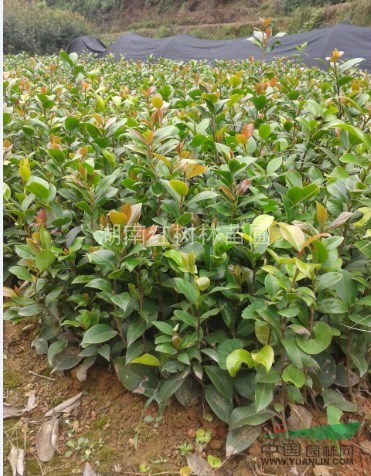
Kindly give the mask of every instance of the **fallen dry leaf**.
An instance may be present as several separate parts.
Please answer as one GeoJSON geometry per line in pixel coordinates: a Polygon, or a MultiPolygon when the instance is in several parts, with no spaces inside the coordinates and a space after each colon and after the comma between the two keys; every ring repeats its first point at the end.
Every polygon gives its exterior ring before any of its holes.
{"type": "Polygon", "coordinates": [[[13,476],[23,476],[24,472],[24,450],[16,447],[12,445],[11,451],[10,452],[7,458],[11,466],[13,476]]]}
{"type": "Polygon", "coordinates": [[[186,456],[188,468],[191,468],[193,474],[197,476],[214,476],[214,472],[209,466],[207,462],[202,457],[195,454],[191,454],[186,456]]]}
{"type": "Polygon", "coordinates": [[[24,412],[29,412],[31,411],[37,406],[36,401],[36,397],[34,392],[31,392],[26,394],[27,397],[28,395],[28,401],[26,407],[21,411],[24,412]]]}
{"type": "Polygon", "coordinates": [[[370,453],[371,453],[371,441],[369,440],[366,440],[359,442],[359,444],[364,451],[370,453]]]}
{"type": "Polygon", "coordinates": [[[80,405],[80,401],[79,401],[82,395],[82,392],[77,395],[63,402],[57,406],[50,410],[45,414],[45,417],[49,417],[54,415],[58,415],[60,413],[70,413],[72,410],[80,405]]]}
{"type": "Polygon", "coordinates": [[[46,462],[50,461],[53,457],[57,449],[59,433],[59,420],[54,415],[52,419],[42,423],[38,434],[36,440],[36,445],[37,453],[39,458],[42,462],[46,462]]]}
{"type": "Polygon", "coordinates": [[[22,409],[18,407],[15,407],[14,405],[3,403],[3,419],[18,417],[22,415],[22,409]]]}
{"type": "Polygon", "coordinates": [[[79,381],[80,382],[85,382],[87,378],[87,373],[89,369],[93,366],[96,360],[96,356],[95,356],[85,359],[83,363],[77,367],[76,377],[79,381]]]}
{"type": "Polygon", "coordinates": [[[299,405],[294,404],[290,406],[291,410],[291,414],[287,419],[287,426],[288,430],[297,430],[311,427],[312,417],[311,412],[304,407],[305,406],[299,405]]]}
{"type": "Polygon", "coordinates": [[[234,430],[230,430],[227,437],[226,444],[226,456],[227,458],[235,454],[237,454],[243,451],[254,443],[260,435],[261,432],[260,428],[254,427],[249,425],[245,425],[241,427],[234,430]]]}
{"type": "Polygon", "coordinates": [[[331,476],[331,472],[330,474],[329,469],[327,466],[319,465],[318,466],[314,466],[313,470],[314,476],[331,476]]]}
{"type": "Polygon", "coordinates": [[[98,476],[96,472],[92,469],[91,465],[87,462],[86,463],[83,474],[82,476],[98,476]]]}

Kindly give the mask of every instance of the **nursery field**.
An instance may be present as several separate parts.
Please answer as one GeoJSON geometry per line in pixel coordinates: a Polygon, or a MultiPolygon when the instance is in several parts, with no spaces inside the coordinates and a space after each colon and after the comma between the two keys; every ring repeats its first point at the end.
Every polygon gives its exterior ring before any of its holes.
{"type": "Polygon", "coordinates": [[[4,227],[5,411],[5,459],[11,453],[3,474],[52,474],[124,474],[235,475],[330,475],[371,474],[370,337],[371,101],[370,74],[363,72],[361,59],[345,61],[336,49],[326,61],[327,70],[301,67],[290,60],[203,63],[162,60],[156,63],[100,60],[64,54],[49,57],[7,56],[4,60],[4,227]],[[289,442],[298,447],[289,454],[280,451],[289,442]],[[290,455],[292,459],[278,463],[271,460],[290,455]]]}

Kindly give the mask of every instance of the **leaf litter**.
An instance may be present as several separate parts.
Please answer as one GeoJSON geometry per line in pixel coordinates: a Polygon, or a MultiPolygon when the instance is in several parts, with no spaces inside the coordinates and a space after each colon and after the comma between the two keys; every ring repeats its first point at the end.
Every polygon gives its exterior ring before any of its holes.
{"type": "Polygon", "coordinates": [[[48,411],[45,415],[45,417],[49,417],[55,415],[57,415],[63,413],[71,413],[75,408],[79,407],[81,402],[80,401],[82,395],[82,391],[79,394],[65,401],[48,411]]]}
{"type": "Polygon", "coordinates": [[[43,462],[49,462],[53,458],[58,446],[59,432],[59,419],[54,416],[51,419],[42,423],[36,438],[36,448],[39,460],[43,462]]]}
{"type": "Polygon", "coordinates": [[[12,475],[15,476],[23,476],[24,474],[24,470],[25,464],[24,466],[25,453],[24,449],[18,448],[16,446],[12,445],[11,450],[7,458],[10,464],[12,471],[12,475]]]}

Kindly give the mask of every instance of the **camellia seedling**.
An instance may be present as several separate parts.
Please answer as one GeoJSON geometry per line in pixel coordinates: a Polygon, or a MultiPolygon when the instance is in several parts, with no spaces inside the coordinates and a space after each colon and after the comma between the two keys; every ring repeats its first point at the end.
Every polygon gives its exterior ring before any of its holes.
{"type": "MultiPolygon", "coordinates": [[[[157,405],[159,415],[145,418],[158,426],[171,398],[183,405],[196,405],[203,399],[218,418],[228,425],[226,456],[243,451],[257,439],[263,425],[275,420],[286,430],[286,412],[291,406],[322,401],[330,423],[341,422],[347,412],[357,411],[353,396],[366,380],[369,367],[370,325],[370,154],[370,83],[360,58],[346,61],[340,51],[328,52],[327,70],[308,68],[290,61],[197,62],[179,63],[165,59],[154,62],[111,61],[62,53],[58,56],[31,58],[21,55],[5,57],[3,90],[4,176],[4,319],[14,322],[31,321],[37,330],[32,345],[39,354],[44,354],[52,373],[74,370],[77,379],[84,381],[95,363],[112,365],[124,387],[157,405]]],[[[270,19],[262,19],[252,41],[262,47],[263,56],[274,44],[270,19]]],[[[211,438],[211,432],[199,429],[194,444],[204,448],[211,438]]]]}

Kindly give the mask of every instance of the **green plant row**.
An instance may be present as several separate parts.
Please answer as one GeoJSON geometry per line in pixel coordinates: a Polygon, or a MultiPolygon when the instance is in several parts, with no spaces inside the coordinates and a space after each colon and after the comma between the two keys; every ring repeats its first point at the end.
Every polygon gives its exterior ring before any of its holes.
{"type": "Polygon", "coordinates": [[[9,56],[5,58],[4,101],[4,177],[6,288],[5,319],[18,322],[33,320],[39,331],[33,343],[37,352],[45,354],[54,372],[78,366],[80,377],[99,359],[113,364],[124,387],[157,402],[161,413],[174,393],[181,402],[184,390],[195,387],[218,417],[229,424],[228,451],[242,451],[251,441],[240,436],[276,416],[285,423],[285,410],[288,404],[314,401],[326,408],[330,424],[338,423],[345,411],[357,411],[354,395],[368,376],[370,355],[370,214],[370,89],[367,74],[354,67],[360,60],[340,61],[341,52],[333,52],[328,72],[303,67],[284,60],[268,64],[253,61],[181,64],[167,60],[152,63],[77,58],[76,54],[47,57],[9,56]]]}

